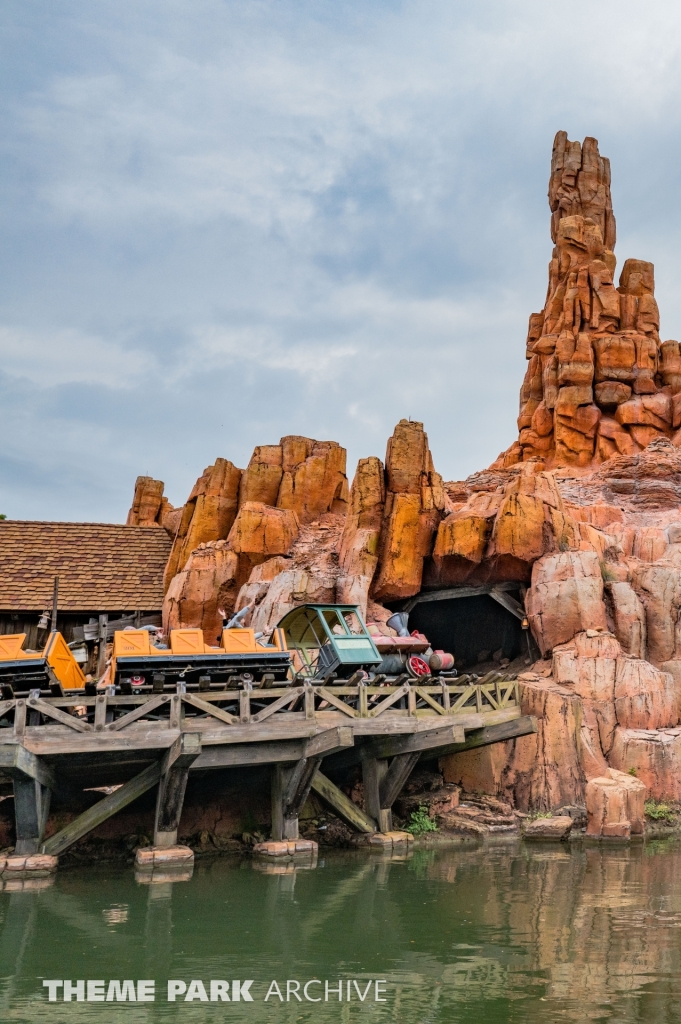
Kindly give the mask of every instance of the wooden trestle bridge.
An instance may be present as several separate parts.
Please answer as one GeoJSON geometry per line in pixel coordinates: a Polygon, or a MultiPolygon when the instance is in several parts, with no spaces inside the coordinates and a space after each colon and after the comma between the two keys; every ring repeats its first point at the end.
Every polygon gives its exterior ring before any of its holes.
{"type": "Polygon", "coordinates": [[[105,693],[46,696],[33,689],[24,697],[0,700],[0,780],[13,782],[18,854],[45,853],[57,855],[151,788],[158,787],[153,843],[161,848],[175,845],[189,771],[271,764],[273,838],[297,838],[299,813],[311,788],[358,832],[390,831],[392,805],[418,760],[536,732],[535,720],[521,716],[517,681],[497,671],[479,679],[475,675],[422,684],[403,675],[389,685],[368,683],[354,676],[342,684],[305,682],[256,687],[247,675],[225,684],[206,683],[190,690],[184,682],[173,684],[171,691],[119,694],[111,687],[105,693]],[[48,839],[44,835],[52,792],[62,801],[81,793],[86,779],[88,787],[119,786],[48,839]],[[321,769],[326,764],[362,762],[366,811],[354,805],[321,769]]]}

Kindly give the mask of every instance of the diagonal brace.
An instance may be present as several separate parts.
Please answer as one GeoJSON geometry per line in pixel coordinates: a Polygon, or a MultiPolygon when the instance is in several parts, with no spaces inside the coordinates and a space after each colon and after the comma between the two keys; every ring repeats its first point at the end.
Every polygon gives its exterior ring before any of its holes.
{"type": "Polygon", "coordinates": [[[42,853],[57,855],[65,851],[79,839],[135,800],[157,784],[161,775],[162,761],[168,759],[169,751],[163,759],[157,760],[132,779],[88,809],[54,835],[42,843],[42,853]]]}

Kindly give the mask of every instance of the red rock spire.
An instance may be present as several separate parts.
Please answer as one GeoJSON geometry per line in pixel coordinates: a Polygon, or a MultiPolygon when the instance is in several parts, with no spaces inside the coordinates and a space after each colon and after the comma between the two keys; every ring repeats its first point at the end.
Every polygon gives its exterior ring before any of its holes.
{"type": "Polygon", "coordinates": [[[548,196],[551,213],[551,237],[555,244],[549,266],[549,281],[545,309],[530,316],[526,353],[529,364],[520,393],[519,440],[496,463],[501,467],[532,459],[541,460],[547,468],[570,465],[586,468],[618,454],[633,455],[660,436],[671,437],[681,424],[681,359],[677,341],[659,342],[659,310],[654,295],[654,269],[652,263],[630,259],[625,262],[617,289],[614,284],[616,231],[611,198],[609,161],[599,155],[597,139],[586,138],[583,144],[569,141],[565,132],[559,132],[554,140],[548,196]]]}

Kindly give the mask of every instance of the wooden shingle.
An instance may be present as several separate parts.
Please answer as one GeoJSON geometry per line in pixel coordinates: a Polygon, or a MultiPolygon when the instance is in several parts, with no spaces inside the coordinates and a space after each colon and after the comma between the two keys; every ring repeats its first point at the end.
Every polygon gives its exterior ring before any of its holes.
{"type": "Polygon", "coordinates": [[[143,527],[112,524],[18,521],[0,521],[0,610],[41,610],[51,607],[54,576],[59,576],[59,608],[63,611],[80,611],[161,610],[163,599],[163,573],[172,542],[165,530],[159,527],[143,527]]]}

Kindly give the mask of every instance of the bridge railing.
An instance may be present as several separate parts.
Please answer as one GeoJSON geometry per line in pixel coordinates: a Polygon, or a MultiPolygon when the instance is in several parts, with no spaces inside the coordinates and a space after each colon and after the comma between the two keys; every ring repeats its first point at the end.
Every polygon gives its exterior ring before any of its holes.
{"type": "Polygon", "coordinates": [[[36,690],[25,698],[0,701],[0,744],[9,729],[19,738],[30,727],[60,724],[80,733],[117,733],[136,723],[158,723],[157,727],[184,728],[194,722],[211,721],[211,725],[258,725],[269,719],[281,724],[340,713],[348,719],[375,719],[382,717],[437,718],[489,713],[519,707],[518,680],[497,671],[478,680],[463,678],[445,682],[421,682],[400,677],[392,684],[374,685],[362,681],[325,685],[306,680],[281,687],[254,689],[247,687],[222,691],[188,692],[179,683],[176,693],[129,695],[103,693],[92,696],[75,695],[43,698],[36,690]]]}

